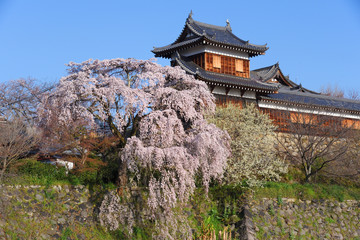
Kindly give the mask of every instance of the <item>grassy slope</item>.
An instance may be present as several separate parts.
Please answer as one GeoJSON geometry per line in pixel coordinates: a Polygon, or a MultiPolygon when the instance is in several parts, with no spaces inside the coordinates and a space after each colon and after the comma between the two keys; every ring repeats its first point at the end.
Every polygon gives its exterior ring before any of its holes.
{"type": "Polygon", "coordinates": [[[302,199],[306,200],[319,199],[328,199],[340,201],[347,200],[360,200],[360,188],[356,187],[322,184],[317,184],[281,183],[268,182],[263,188],[259,188],[255,190],[253,196],[256,198],[276,198],[281,197],[302,199]]]}

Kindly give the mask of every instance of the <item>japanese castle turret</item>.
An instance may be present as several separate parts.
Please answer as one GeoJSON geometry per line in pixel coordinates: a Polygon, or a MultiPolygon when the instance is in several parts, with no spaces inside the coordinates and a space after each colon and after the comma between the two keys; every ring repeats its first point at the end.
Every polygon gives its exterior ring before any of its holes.
{"type": "Polygon", "coordinates": [[[219,100],[226,101],[226,96],[239,98],[256,99],[256,92],[269,93],[273,93],[277,91],[278,87],[274,85],[252,80],[250,75],[250,58],[259,55],[264,55],[267,49],[266,45],[258,45],[252,44],[239,38],[233,34],[229,21],[226,21],[226,26],[222,27],[199,22],[194,20],[190,14],[180,35],[175,42],[167,46],[158,48],[154,48],[153,53],[158,57],[170,58],[172,65],[179,65],[190,74],[194,75],[199,79],[204,81],[209,85],[212,92],[217,95],[219,100]]]}
{"type": "Polygon", "coordinates": [[[156,57],[161,57],[171,59],[171,66],[179,66],[188,73],[207,83],[211,92],[215,95],[218,104],[223,104],[230,101],[235,102],[241,106],[254,102],[263,112],[269,113],[272,119],[281,126],[282,119],[290,119],[291,113],[296,112],[305,114],[312,113],[337,117],[347,121],[357,122],[354,126],[360,129],[360,102],[353,100],[328,96],[311,91],[292,81],[282,73],[278,63],[270,66],[250,71],[250,58],[265,54],[268,49],[267,45],[256,45],[237,37],[232,31],[229,21],[226,21],[226,26],[217,26],[195,21],[190,13],[178,38],[171,44],[163,47],[159,47],[152,50],[156,57]]]}

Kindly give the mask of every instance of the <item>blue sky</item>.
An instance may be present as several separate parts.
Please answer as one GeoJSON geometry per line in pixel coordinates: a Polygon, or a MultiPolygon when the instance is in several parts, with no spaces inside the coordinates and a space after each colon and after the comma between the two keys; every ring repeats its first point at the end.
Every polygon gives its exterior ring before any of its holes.
{"type": "MultiPolygon", "coordinates": [[[[162,46],[172,43],[178,36],[191,9],[195,20],[212,24],[225,26],[228,18],[234,33],[241,38],[255,44],[268,44],[269,49],[264,56],[251,58],[250,69],[264,67],[279,62],[284,75],[289,74],[292,80],[315,91],[329,84],[336,85],[345,90],[355,89],[360,91],[360,0],[342,0],[260,1],[237,0],[217,1],[118,1],[64,0],[59,1],[39,0],[0,0],[0,83],[12,79],[31,77],[44,81],[54,82],[66,74],[66,65],[69,61],[80,62],[91,59],[129,58],[147,59],[154,57],[150,50],[155,46],[162,46]]],[[[169,65],[168,60],[159,58],[158,62],[163,65],[169,65]]]]}

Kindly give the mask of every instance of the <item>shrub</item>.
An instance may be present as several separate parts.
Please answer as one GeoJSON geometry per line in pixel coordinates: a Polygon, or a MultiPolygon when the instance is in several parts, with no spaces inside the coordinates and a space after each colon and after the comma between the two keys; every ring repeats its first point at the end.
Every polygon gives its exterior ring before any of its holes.
{"type": "Polygon", "coordinates": [[[276,155],[274,147],[274,136],[276,128],[267,115],[260,113],[258,109],[252,105],[242,109],[238,106],[231,104],[224,107],[218,107],[214,116],[210,117],[209,121],[216,124],[219,127],[228,132],[231,138],[231,143],[232,157],[228,160],[227,167],[224,178],[226,183],[231,184],[240,184],[242,180],[246,180],[246,184],[250,187],[261,185],[262,181],[270,180],[271,181],[279,181],[281,174],[287,173],[287,165],[280,159],[276,155]]]}
{"type": "Polygon", "coordinates": [[[19,166],[18,168],[18,172],[27,175],[34,177],[38,179],[38,183],[41,183],[50,184],[55,181],[67,180],[68,178],[65,167],[58,167],[50,164],[39,162],[35,160],[28,160],[30,159],[26,160],[24,164],[19,166]]]}

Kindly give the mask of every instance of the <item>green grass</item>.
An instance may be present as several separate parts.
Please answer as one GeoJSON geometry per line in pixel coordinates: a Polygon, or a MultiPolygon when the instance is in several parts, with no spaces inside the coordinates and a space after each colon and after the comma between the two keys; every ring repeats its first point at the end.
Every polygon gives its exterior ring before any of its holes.
{"type": "Polygon", "coordinates": [[[314,184],[285,183],[267,182],[263,188],[259,188],[255,189],[254,194],[254,198],[275,198],[281,201],[280,199],[284,197],[287,198],[291,198],[311,200],[316,199],[328,199],[340,201],[349,200],[360,200],[360,188],[356,187],[347,187],[336,185],[318,184],[320,183],[314,184]]]}
{"type": "Polygon", "coordinates": [[[335,223],[336,222],[333,218],[327,217],[325,219],[326,222],[331,223],[335,223]]]}
{"type": "Polygon", "coordinates": [[[9,185],[34,185],[47,186],[47,187],[55,185],[100,185],[110,189],[114,189],[114,184],[103,176],[112,174],[107,173],[105,168],[92,171],[85,171],[78,173],[71,172],[71,170],[67,175],[65,167],[57,167],[53,165],[39,162],[34,159],[29,158],[27,159],[23,159],[19,161],[18,165],[12,168],[9,173],[6,173],[10,176],[4,179],[3,183],[9,185]]]}
{"type": "Polygon", "coordinates": [[[269,209],[268,210],[269,214],[272,216],[276,215],[275,214],[275,211],[273,205],[270,205],[269,209]]]}

